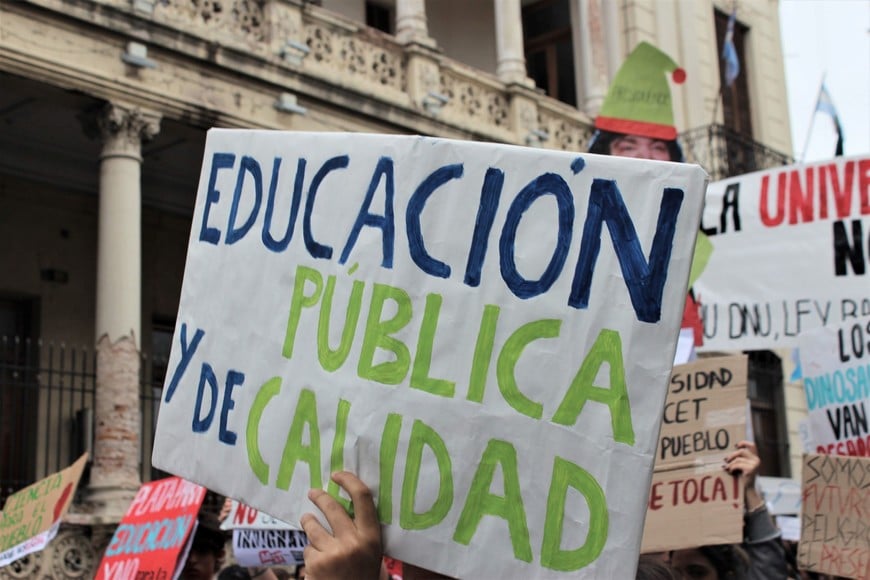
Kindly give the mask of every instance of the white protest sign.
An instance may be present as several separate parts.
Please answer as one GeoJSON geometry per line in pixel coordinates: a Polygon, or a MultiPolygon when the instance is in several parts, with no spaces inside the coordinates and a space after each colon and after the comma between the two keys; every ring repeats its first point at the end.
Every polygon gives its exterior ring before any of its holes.
{"type": "Polygon", "coordinates": [[[231,500],[230,508],[227,516],[221,523],[221,529],[225,530],[238,529],[262,529],[289,530],[298,529],[291,525],[252,507],[244,504],[235,500],[231,500]]]}
{"type": "Polygon", "coordinates": [[[248,567],[254,567],[278,565],[297,565],[304,563],[303,552],[308,542],[305,533],[299,530],[291,529],[246,529],[233,529],[233,554],[238,564],[248,567]]]}
{"type": "Polygon", "coordinates": [[[370,487],[378,505],[388,555],[456,577],[633,577],[660,421],[683,308],[706,176],[695,166],[406,136],[213,130],[208,135],[195,210],[177,324],[155,442],[153,463],[296,525],[302,513],[317,511],[305,495],[312,486],[340,495],[328,474],[342,468],[357,473],[370,487]]]}
{"type": "Polygon", "coordinates": [[[692,289],[700,302],[704,333],[703,351],[752,350],[795,347],[800,332],[826,325],[835,325],[852,317],[870,315],[870,252],[867,247],[870,236],[870,156],[864,155],[809,164],[789,166],[740,176],[712,183],[708,188],[702,226],[712,245],[709,261],[692,289]]]}
{"type": "Polygon", "coordinates": [[[810,428],[810,433],[815,453],[870,457],[870,430],[867,413],[870,408],[870,316],[851,320],[836,325],[817,329],[800,334],[800,355],[810,428]]]}
{"type": "Polygon", "coordinates": [[[758,485],[767,505],[769,513],[776,516],[781,515],[791,515],[800,513],[801,505],[801,492],[800,481],[788,478],[765,476],[758,476],[757,481],[758,485]]]}
{"type": "Polygon", "coordinates": [[[799,516],[776,516],[775,520],[777,527],[780,528],[782,540],[796,542],[800,541],[801,519],[799,516]]]}

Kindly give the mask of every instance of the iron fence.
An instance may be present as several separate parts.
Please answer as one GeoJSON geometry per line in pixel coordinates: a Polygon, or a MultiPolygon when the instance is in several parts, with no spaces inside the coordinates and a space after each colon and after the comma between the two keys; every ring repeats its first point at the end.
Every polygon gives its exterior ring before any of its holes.
{"type": "MultiPolygon", "coordinates": [[[[93,453],[94,417],[96,390],[96,356],[95,349],[20,337],[0,337],[0,507],[10,494],[48,475],[66,467],[85,451],[93,453]]],[[[151,455],[163,382],[167,361],[163,358],[153,359],[143,352],[140,367],[140,476],[143,483],[169,475],[151,466],[151,455]]],[[[207,497],[207,508],[217,510],[222,498],[210,493],[207,497]]],[[[87,484],[88,472],[86,467],[79,489],[79,501],[87,484]]]]}
{"type": "Polygon", "coordinates": [[[786,165],[793,163],[793,158],[759,143],[719,124],[712,124],[682,133],[680,138],[687,161],[697,163],[709,173],[711,180],[715,181],[738,175],[786,165]]]}

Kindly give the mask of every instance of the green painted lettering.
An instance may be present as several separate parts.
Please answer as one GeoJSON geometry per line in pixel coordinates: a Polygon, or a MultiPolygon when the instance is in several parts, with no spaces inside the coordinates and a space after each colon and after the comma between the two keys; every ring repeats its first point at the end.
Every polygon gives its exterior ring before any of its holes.
{"type": "Polygon", "coordinates": [[[294,287],[288,318],[287,328],[282,353],[284,357],[290,359],[292,356],[296,334],[300,319],[302,309],[314,306],[320,298],[323,284],[321,274],[316,270],[303,266],[297,266],[294,287]],[[305,295],[305,284],[307,280],[314,284],[313,292],[309,295],[305,295]]]}
{"type": "Polygon", "coordinates": [[[380,476],[378,500],[378,514],[381,522],[388,525],[392,523],[392,499],[394,471],[398,445],[398,441],[402,423],[402,416],[396,413],[389,413],[387,418],[382,435],[379,454],[380,466],[380,476]]]}
{"type": "Polygon", "coordinates": [[[256,476],[263,485],[268,485],[269,467],[262,457],[259,450],[259,425],[264,409],[271,399],[279,393],[282,381],[280,377],[274,377],[263,384],[258,391],[251,406],[246,427],[246,443],[249,465],[256,476]]]}
{"type": "Polygon", "coordinates": [[[343,365],[349,354],[358,323],[364,287],[364,283],[359,280],[354,281],[346,312],[340,341],[337,350],[332,350],[329,345],[330,324],[336,279],[335,274],[328,277],[321,307],[318,328],[317,342],[318,346],[318,359],[322,368],[329,372],[334,372],[343,365]]]}
{"type": "Polygon", "coordinates": [[[520,413],[539,420],[544,412],[542,404],[532,401],[521,392],[517,384],[514,372],[515,367],[526,346],[534,340],[542,338],[553,338],[559,335],[561,320],[553,319],[547,319],[530,322],[524,325],[515,331],[506,341],[499,355],[497,363],[497,376],[499,388],[506,402],[520,413]]]}
{"type": "Polygon", "coordinates": [[[574,464],[557,456],[554,461],[553,473],[548,494],[541,555],[541,565],[547,568],[560,571],[572,571],[580,569],[594,561],[600,554],[607,540],[609,521],[605,495],[597,481],[586,471],[574,464]],[[589,522],[587,536],[584,544],[574,550],[563,550],[561,546],[565,505],[569,487],[576,489],[584,496],[589,510],[589,522]]]}
{"type": "Polygon", "coordinates": [[[510,443],[498,440],[490,440],[484,452],[474,477],[454,535],[454,541],[466,545],[470,543],[484,515],[490,515],[500,517],[507,521],[515,558],[527,562],[532,562],[532,553],[523,499],[520,490],[516,450],[510,443]],[[500,464],[503,477],[504,495],[496,495],[490,492],[496,465],[500,464]]]}
{"type": "MultiPolygon", "coordinates": [[[[330,464],[330,473],[335,473],[344,469],[344,446],[347,427],[347,419],[351,406],[350,402],[340,398],[336,415],[336,429],[331,451],[330,464]]],[[[330,479],[327,485],[327,492],[340,503],[351,516],[353,515],[353,506],[350,500],[341,497],[339,485],[330,479]]]]}
{"type": "Polygon", "coordinates": [[[314,392],[308,389],[303,389],[300,393],[293,419],[286,441],[276,481],[276,487],[285,490],[289,488],[296,466],[297,462],[301,461],[308,464],[311,488],[322,489],[320,441],[320,436],[317,418],[316,400],[314,392]],[[307,425],[309,436],[309,445],[303,445],[303,432],[307,425]]]}
{"type": "Polygon", "coordinates": [[[413,424],[409,444],[402,491],[399,521],[401,528],[408,530],[426,529],[440,523],[449,512],[453,501],[453,490],[452,463],[443,440],[434,430],[419,420],[415,420],[413,424]],[[427,512],[415,513],[415,502],[420,474],[424,444],[429,447],[436,459],[439,473],[439,491],[436,499],[427,512]]]}
{"type": "Polygon", "coordinates": [[[437,294],[427,294],[426,303],[411,374],[410,387],[452,399],[455,391],[455,382],[443,379],[429,377],[434,339],[436,331],[443,297],[437,294]]]}
{"type": "Polygon", "coordinates": [[[483,398],[491,360],[495,337],[496,326],[501,308],[494,305],[485,305],[482,317],[478,336],[473,357],[467,400],[479,403],[483,402],[483,398]]]}
{"type": "Polygon", "coordinates": [[[581,365],[564,398],[552,419],[554,423],[570,426],[574,425],[587,400],[603,403],[610,409],[614,440],[632,446],[635,441],[631,416],[630,404],[626,387],[620,335],[615,330],[603,329],[581,365]],[[594,381],[602,364],[608,363],[610,387],[606,388],[595,386],[594,381]]]}
{"type": "Polygon", "coordinates": [[[374,284],[372,297],[358,367],[358,374],[360,378],[371,380],[384,384],[393,385],[400,384],[407,374],[410,364],[410,353],[406,345],[389,335],[398,331],[408,324],[412,316],[412,305],[409,295],[402,289],[382,284],[374,284]],[[378,348],[390,351],[395,355],[395,360],[373,365],[374,354],[378,348]],[[396,305],[396,313],[391,319],[380,320],[386,299],[392,300],[396,305]]]}

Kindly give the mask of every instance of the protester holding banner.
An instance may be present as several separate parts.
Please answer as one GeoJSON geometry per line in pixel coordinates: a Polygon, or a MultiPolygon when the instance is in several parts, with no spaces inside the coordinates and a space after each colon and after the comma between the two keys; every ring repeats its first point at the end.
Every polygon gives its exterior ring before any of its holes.
{"type": "Polygon", "coordinates": [[[780,533],[767,510],[765,502],[756,489],[756,479],[761,463],[754,443],[742,441],[737,444],[737,450],[727,455],[723,468],[735,477],[742,475],[744,483],[744,539],[741,546],[731,545],[706,546],[674,551],[670,557],[671,566],[686,578],[698,579],[723,580],[729,578],[753,580],[787,579],[787,567],[784,549],[779,539],[780,533]]]}

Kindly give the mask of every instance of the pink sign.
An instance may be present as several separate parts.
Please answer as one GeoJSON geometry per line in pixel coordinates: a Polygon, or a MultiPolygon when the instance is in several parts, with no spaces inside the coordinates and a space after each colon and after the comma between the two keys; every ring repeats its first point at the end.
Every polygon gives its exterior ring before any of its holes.
{"type": "Polygon", "coordinates": [[[205,488],[177,477],[171,477],[143,484],[110,541],[96,575],[96,580],[105,580],[127,578],[148,578],[156,580],[169,580],[175,577],[177,569],[185,562],[180,557],[188,546],[196,526],[198,512],[206,492],[205,488]]]}

